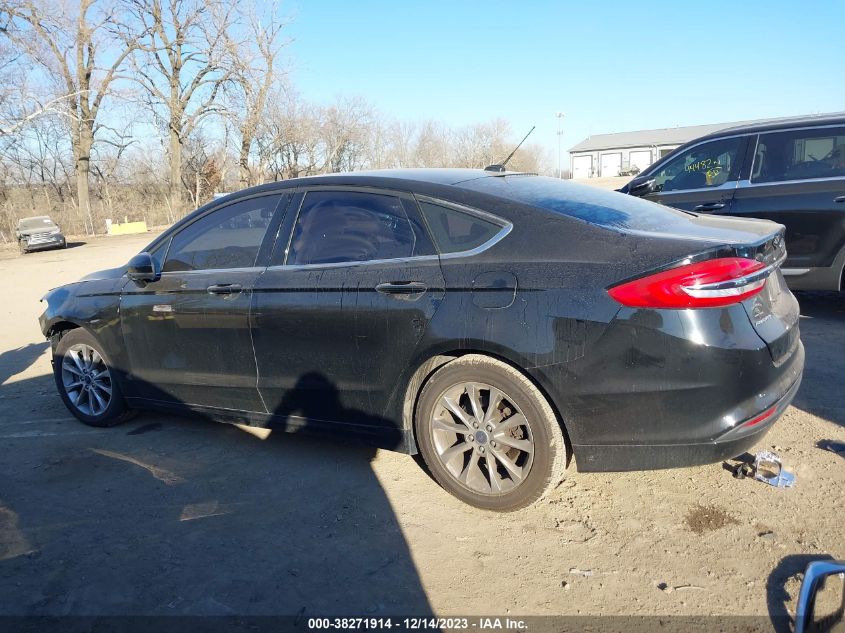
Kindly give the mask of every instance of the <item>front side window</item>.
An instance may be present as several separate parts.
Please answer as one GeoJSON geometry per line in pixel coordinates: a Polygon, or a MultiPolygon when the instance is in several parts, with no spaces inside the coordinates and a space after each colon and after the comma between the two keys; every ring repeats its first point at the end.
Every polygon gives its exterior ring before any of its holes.
{"type": "Polygon", "coordinates": [[[299,265],[353,262],[402,258],[434,254],[433,247],[420,224],[416,220],[410,202],[396,196],[363,192],[337,191],[314,191],[307,194],[302,204],[293,232],[286,263],[299,265]]]}
{"type": "Polygon", "coordinates": [[[768,133],[760,135],[751,174],[751,182],[773,182],[845,176],[845,128],[840,127],[768,133]]]}
{"type": "Polygon", "coordinates": [[[232,204],[211,213],[192,223],[173,237],[162,270],[168,272],[253,267],[280,196],[274,195],[257,197],[232,204]]]}
{"type": "Polygon", "coordinates": [[[665,192],[716,187],[736,178],[737,162],[742,138],[736,137],[703,143],[687,150],[671,160],[654,174],[656,190],[665,192]]]}

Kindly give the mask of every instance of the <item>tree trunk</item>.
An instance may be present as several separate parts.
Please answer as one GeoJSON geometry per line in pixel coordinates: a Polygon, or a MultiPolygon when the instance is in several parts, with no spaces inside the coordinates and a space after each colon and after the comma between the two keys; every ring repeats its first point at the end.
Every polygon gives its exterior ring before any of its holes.
{"type": "Polygon", "coordinates": [[[181,122],[177,121],[171,121],[170,136],[170,204],[172,212],[177,220],[182,214],[182,196],[181,167],[181,159],[182,145],[179,132],[181,122]]]}
{"type": "Polygon", "coordinates": [[[240,186],[242,189],[250,186],[250,173],[248,161],[250,149],[252,142],[252,137],[243,132],[239,156],[239,176],[240,186]]]}
{"type": "Polygon", "coordinates": [[[79,212],[83,218],[83,222],[87,222],[92,233],[94,233],[94,228],[92,212],[90,204],[89,193],[90,155],[91,146],[93,141],[91,132],[82,124],[79,131],[78,143],[75,169],[76,175],[77,195],[79,212]]]}

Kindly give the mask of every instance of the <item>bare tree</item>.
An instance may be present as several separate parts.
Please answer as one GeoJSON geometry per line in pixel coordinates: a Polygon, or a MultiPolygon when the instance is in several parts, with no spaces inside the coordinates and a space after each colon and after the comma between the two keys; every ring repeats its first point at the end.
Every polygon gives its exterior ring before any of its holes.
{"type": "Polygon", "coordinates": [[[274,2],[262,17],[251,11],[248,17],[249,27],[244,40],[236,41],[230,37],[228,43],[229,63],[232,74],[232,88],[229,95],[227,109],[239,133],[238,160],[239,185],[243,188],[256,183],[256,179],[250,168],[249,160],[261,120],[264,114],[268,97],[275,86],[279,87],[282,76],[278,63],[279,53],[288,42],[280,37],[287,22],[277,17],[277,7],[274,2]]]}
{"type": "Polygon", "coordinates": [[[143,89],[146,101],[166,129],[169,140],[169,170],[170,204],[175,214],[181,213],[183,192],[182,173],[182,148],[201,121],[210,114],[219,111],[218,96],[222,86],[231,77],[231,70],[225,63],[226,56],[227,32],[233,25],[236,3],[228,3],[216,0],[127,0],[132,15],[138,24],[134,29],[144,34],[134,66],[135,78],[143,89]]]}
{"type": "Polygon", "coordinates": [[[115,22],[115,7],[93,0],[80,0],[74,6],[28,0],[4,0],[0,6],[0,17],[6,24],[4,34],[46,72],[57,93],[48,107],[61,103],[66,107],[61,110],[69,116],[78,205],[81,211],[86,214],[93,230],[89,193],[90,158],[97,130],[97,118],[103,103],[127,58],[138,44],[137,37],[124,37],[118,44],[109,29],[115,22]],[[99,65],[104,57],[109,61],[103,66],[99,65]]]}

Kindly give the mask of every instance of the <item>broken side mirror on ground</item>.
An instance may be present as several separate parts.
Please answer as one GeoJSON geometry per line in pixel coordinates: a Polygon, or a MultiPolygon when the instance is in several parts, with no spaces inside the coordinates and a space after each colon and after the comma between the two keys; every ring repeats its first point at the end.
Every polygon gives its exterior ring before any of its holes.
{"type": "Polygon", "coordinates": [[[801,586],[796,609],[795,633],[845,633],[845,561],[815,561],[808,564],[801,586]]]}

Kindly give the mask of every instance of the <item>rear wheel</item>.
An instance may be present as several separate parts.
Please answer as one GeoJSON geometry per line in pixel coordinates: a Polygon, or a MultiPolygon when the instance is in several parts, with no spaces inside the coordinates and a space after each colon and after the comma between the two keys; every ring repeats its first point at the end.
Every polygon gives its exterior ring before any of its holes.
{"type": "Polygon", "coordinates": [[[415,417],[416,437],[422,456],[438,483],[458,498],[474,506],[495,511],[508,511],[527,506],[544,496],[562,480],[566,466],[566,446],[560,426],[546,399],[523,374],[503,362],[481,355],[468,355],[447,363],[432,376],[421,392],[415,417]]]}
{"type": "Polygon", "coordinates": [[[131,417],[131,411],[127,410],[119,385],[114,378],[114,370],[98,341],[88,332],[82,329],[75,329],[66,333],[58,342],[54,349],[53,364],[54,377],[60,395],[66,406],[75,417],[87,425],[98,427],[109,427],[120,423],[131,417]]]}

